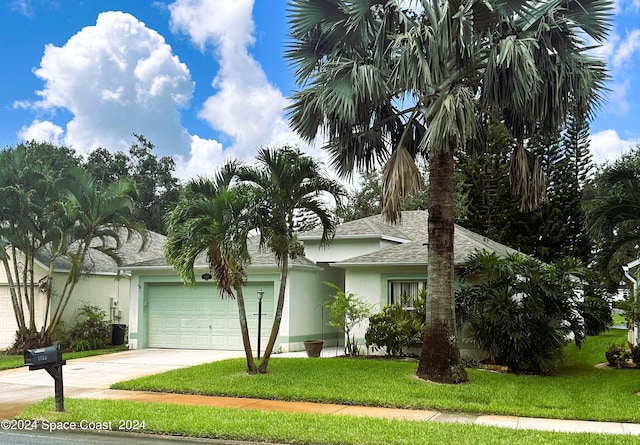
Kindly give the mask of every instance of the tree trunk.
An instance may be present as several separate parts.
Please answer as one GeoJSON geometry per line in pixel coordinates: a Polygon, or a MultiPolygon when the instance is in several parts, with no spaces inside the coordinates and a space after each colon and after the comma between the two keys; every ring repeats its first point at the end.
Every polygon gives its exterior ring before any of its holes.
{"type": "Polygon", "coordinates": [[[417,374],[420,378],[442,383],[459,383],[467,381],[466,371],[462,365],[456,336],[455,305],[453,286],[454,279],[453,246],[454,224],[454,147],[451,146],[443,150],[431,149],[429,161],[428,267],[427,272],[427,306],[423,344],[417,374]]]}
{"type": "Polygon", "coordinates": [[[256,374],[258,371],[253,355],[250,339],[247,321],[244,298],[242,287],[242,279],[236,277],[234,285],[236,293],[236,297],[238,308],[240,326],[247,365],[247,374],[256,374]]]}
{"type": "Polygon", "coordinates": [[[286,287],[286,283],[288,275],[288,269],[289,253],[287,252],[283,257],[279,291],[275,314],[271,332],[263,357],[258,368],[258,372],[263,374],[267,372],[268,363],[277,337],[278,335],[282,317],[286,287]]]}

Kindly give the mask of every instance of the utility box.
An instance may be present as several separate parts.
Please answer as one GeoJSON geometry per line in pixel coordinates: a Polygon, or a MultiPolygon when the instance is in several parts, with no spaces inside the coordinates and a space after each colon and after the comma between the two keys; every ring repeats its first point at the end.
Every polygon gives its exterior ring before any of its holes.
{"type": "Polygon", "coordinates": [[[25,366],[29,366],[30,370],[44,369],[45,368],[64,364],[62,357],[62,351],[58,343],[57,345],[35,349],[27,350],[24,354],[24,362],[25,366]]]}

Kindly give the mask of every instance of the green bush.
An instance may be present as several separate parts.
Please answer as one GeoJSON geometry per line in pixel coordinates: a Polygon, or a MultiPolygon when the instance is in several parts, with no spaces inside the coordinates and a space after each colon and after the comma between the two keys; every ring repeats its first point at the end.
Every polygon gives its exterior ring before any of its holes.
{"type": "Polygon", "coordinates": [[[106,314],[101,308],[84,303],[80,308],[76,310],[76,323],[72,328],[70,332],[70,348],[73,352],[98,349],[104,348],[110,331],[110,327],[109,322],[105,320],[106,314]]]}
{"type": "Polygon", "coordinates": [[[636,346],[632,347],[630,351],[630,357],[634,364],[639,368],[640,368],[640,344],[636,346]]]}
{"type": "Polygon", "coordinates": [[[630,351],[627,343],[623,341],[624,342],[611,342],[605,354],[607,361],[609,365],[619,369],[625,367],[628,359],[631,357],[631,351],[630,351]]]}
{"type": "Polygon", "coordinates": [[[328,311],[329,317],[328,325],[333,327],[340,328],[344,333],[346,342],[345,347],[345,355],[354,356],[358,355],[358,347],[354,336],[350,334],[355,325],[368,318],[372,311],[372,307],[363,299],[350,292],[348,293],[341,290],[335,285],[326,281],[325,284],[335,291],[330,301],[327,301],[324,305],[328,311]]]}
{"type": "Polygon", "coordinates": [[[409,356],[408,348],[421,345],[423,341],[423,335],[425,315],[425,292],[422,292],[418,299],[414,302],[415,306],[413,309],[406,309],[400,304],[386,305],[383,311],[369,318],[369,326],[365,335],[366,345],[376,351],[384,351],[387,355],[398,356],[409,356]]]}
{"type": "Polygon", "coordinates": [[[571,337],[580,347],[585,335],[584,321],[578,309],[577,297],[574,291],[576,284],[574,278],[582,276],[580,263],[569,260],[550,265],[521,254],[515,254],[503,259],[494,253],[478,252],[470,257],[460,268],[462,280],[460,288],[456,293],[456,314],[459,327],[464,327],[470,341],[489,355],[492,363],[505,365],[518,373],[548,374],[560,364],[565,346],[571,337]]]}

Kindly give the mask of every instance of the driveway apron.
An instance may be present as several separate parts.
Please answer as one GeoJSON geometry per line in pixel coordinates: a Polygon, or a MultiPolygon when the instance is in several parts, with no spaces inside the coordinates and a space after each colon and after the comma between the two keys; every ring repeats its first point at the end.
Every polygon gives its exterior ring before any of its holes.
{"type": "MultiPolygon", "coordinates": [[[[243,357],[243,353],[238,351],[192,350],[167,349],[139,349],[110,354],[70,360],[63,367],[64,395],[90,397],[91,393],[101,391],[110,387],[113,383],[157,373],[235,357],[243,357]]],[[[0,419],[8,419],[18,414],[24,407],[54,395],[54,380],[45,370],[29,371],[28,367],[0,371],[0,419]]]]}

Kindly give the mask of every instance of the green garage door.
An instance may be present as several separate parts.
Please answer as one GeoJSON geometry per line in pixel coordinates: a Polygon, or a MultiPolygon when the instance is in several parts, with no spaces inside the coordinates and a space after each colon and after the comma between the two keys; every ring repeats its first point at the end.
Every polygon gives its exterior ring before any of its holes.
{"type": "MultiPolygon", "coordinates": [[[[216,286],[210,283],[198,285],[194,288],[188,288],[179,283],[148,283],[147,294],[148,346],[160,348],[205,349],[243,350],[238,317],[237,303],[235,299],[222,299],[216,286]]],[[[246,311],[253,350],[257,345],[257,292],[260,287],[264,288],[262,327],[262,349],[266,343],[273,318],[273,283],[250,283],[244,289],[246,311]]]]}

